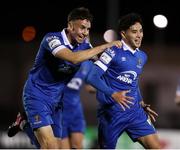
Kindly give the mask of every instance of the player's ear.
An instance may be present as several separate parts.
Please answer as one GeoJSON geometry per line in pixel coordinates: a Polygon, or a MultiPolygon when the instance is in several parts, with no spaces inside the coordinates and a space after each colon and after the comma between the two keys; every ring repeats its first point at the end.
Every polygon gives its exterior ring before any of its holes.
{"type": "Polygon", "coordinates": [[[122,38],[126,38],[125,31],[121,31],[120,33],[122,38]]]}
{"type": "Polygon", "coordinates": [[[69,23],[68,21],[68,29],[72,30],[73,28],[73,24],[71,20],[69,23]]]}

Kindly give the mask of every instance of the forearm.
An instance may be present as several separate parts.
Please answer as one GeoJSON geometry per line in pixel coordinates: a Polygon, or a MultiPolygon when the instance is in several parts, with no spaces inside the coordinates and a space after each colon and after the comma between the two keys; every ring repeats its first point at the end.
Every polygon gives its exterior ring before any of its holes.
{"type": "Polygon", "coordinates": [[[82,62],[91,58],[94,56],[95,56],[101,53],[108,48],[113,47],[111,46],[116,46],[120,47],[121,45],[119,41],[115,41],[110,43],[109,43],[94,47],[94,48],[89,49],[81,51],[73,52],[70,50],[66,48],[63,50],[58,51],[55,55],[55,56],[59,58],[70,62],[74,64],[76,64],[82,62]]]}
{"type": "Polygon", "coordinates": [[[106,43],[108,44],[105,44],[98,46],[95,47],[87,50],[75,52],[74,52],[72,57],[71,55],[71,62],[72,60],[74,64],[79,63],[92,58],[93,57],[103,52],[104,50],[113,46],[114,45],[110,43],[106,43]]]}
{"type": "Polygon", "coordinates": [[[101,77],[103,73],[103,71],[98,67],[94,65],[94,66],[88,75],[86,79],[86,81],[89,85],[90,84],[97,89],[105,94],[109,96],[113,96],[111,95],[116,92],[116,90],[115,92],[112,88],[108,87],[108,86],[105,82],[105,81],[101,79],[101,77]]]}

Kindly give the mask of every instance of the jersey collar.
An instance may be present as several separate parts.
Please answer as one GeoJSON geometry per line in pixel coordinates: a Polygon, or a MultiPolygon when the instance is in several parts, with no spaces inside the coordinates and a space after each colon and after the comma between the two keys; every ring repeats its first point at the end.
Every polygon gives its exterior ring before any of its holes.
{"type": "Polygon", "coordinates": [[[137,48],[134,50],[127,45],[122,39],[121,41],[123,45],[123,48],[125,51],[128,50],[133,54],[138,51],[140,50],[137,48]]]}
{"type": "Polygon", "coordinates": [[[65,31],[67,29],[63,29],[61,33],[63,40],[65,45],[69,45],[73,50],[73,47],[70,43],[68,39],[65,31]]]}

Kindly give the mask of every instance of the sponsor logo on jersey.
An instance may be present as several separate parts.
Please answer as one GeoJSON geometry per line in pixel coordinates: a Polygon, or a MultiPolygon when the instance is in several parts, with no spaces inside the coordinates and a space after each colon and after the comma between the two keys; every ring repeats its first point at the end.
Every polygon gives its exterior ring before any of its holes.
{"type": "Polygon", "coordinates": [[[134,71],[125,71],[120,73],[122,74],[118,76],[117,79],[119,79],[119,80],[128,84],[132,84],[133,80],[135,80],[137,76],[137,73],[134,71]]]}
{"type": "Polygon", "coordinates": [[[126,82],[124,83],[132,84],[132,79],[131,79],[127,77],[126,78],[126,74],[122,75],[120,75],[116,78],[119,79],[121,81],[126,82]]]}

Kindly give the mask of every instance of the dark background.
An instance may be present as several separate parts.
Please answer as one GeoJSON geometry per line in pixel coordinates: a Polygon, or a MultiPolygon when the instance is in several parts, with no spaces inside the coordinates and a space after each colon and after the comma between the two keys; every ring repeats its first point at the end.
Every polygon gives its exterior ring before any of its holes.
{"type": "MultiPolygon", "coordinates": [[[[41,40],[46,32],[59,31],[66,27],[68,14],[73,8],[83,6],[89,8],[94,16],[94,20],[92,25],[92,29],[90,33],[91,37],[91,41],[94,46],[104,42],[103,37],[103,33],[108,29],[116,29],[116,25],[119,17],[128,13],[133,12],[139,13],[142,17],[144,24],[144,39],[142,47],[148,55],[148,62],[144,69],[144,73],[140,81],[142,93],[145,101],[150,104],[159,113],[159,118],[155,124],[157,128],[174,129],[180,129],[180,120],[179,122],[180,108],[174,104],[174,99],[177,83],[180,77],[180,16],[180,11],[178,2],[173,1],[155,0],[148,1],[120,0],[65,0],[25,0],[23,1],[4,1],[0,6],[0,72],[0,119],[0,130],[6,131],[8,127],[15,119],[18,111],[22,110],[22,103],[21,98],[23,86],[29,70],[32,65],[41,40]],[[168,20],[168,26],[164,29],[159,29],[154,26],[153,21],[153,16],[157,14],[162,14],[166,16],[168,20]],[[31,42],[25,42],[22,38],[22,31],[27,26],[34,26],[36,30],[36,36],[31,42]]],[[[90,95],[83,90],[82,91],[82,100],[88,125],[96,125],[96,107],[97,103],[94,95],[90,95]]]]}
{"type": "Polygon", "coordinates": [[[24,27],[28,25],[32,25],[36,27],[38,34],[44,34],[45,32],[58,30],[66,26],[66,21],[67,15],[72,8],[81,6],[88,7],[94,16],[94,20],[93,25],[92,32],[102,33],[108,28],[114,27],[115,29],[116,25],[114,24],[120,16],[130,12],[135,12],[140,13],[142,17],[144,22],[145,30],[145,40],[152,42],[154,41],[155,32],[164,32],[164,41],[170,43],[174,43],[179,41],[179,35],[180,31],[176,29],[178,29],[180,25],[179,17],[178,17],[180,13],[179,6],[176,1],[169,1],[157,0],[145,1],[123,0],[68,0],[64,1],[58,0],[26,0],[22,1],[3,1],[4,4],[0,6],[1,7],[0,12],[1,21],[0,28],[1,38],[9,39],[9,36],[13,36],[20,39],[21,32],[24,27]],[[160,31],[155,28],[152,21],[154,14],[163,14],[167,17],[169,22],[168,26],[165,31],[160,31]],[[113,23],[111,25],[109,19],[113,23]]]}

